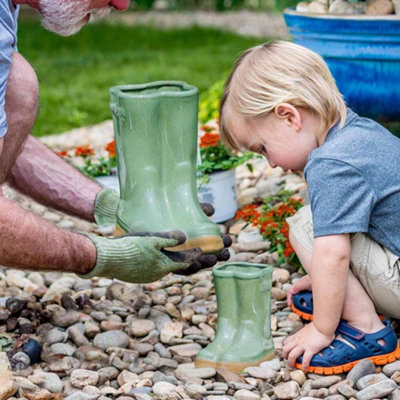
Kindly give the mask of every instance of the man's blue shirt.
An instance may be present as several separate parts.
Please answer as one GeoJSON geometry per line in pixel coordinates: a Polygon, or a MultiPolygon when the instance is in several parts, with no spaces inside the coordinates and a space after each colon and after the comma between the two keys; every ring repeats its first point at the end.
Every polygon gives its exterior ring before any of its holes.
{"type": "Polygon", "coordinates": [[[15,7],[10,0],[0,0],[0,138],[4,136],[7,132],[7,122],[5,110],[5,96],[7,83],[12,59],[13,52],[17,50],[17,19],[19,6],[15,7]]]}
{"type": "Polygon", "coordinates": [[[309,191],[313,216],[314,237],[347,233],[365,232],[376,241],[385,246],[395,254],[400,256],[400,140],[378,123],[369,119],[360,117],[349,109],[344,127],[340,128],[338,124],[331,128],[324,143],[318,148],[311,152],[304,171],[309,191]]]}

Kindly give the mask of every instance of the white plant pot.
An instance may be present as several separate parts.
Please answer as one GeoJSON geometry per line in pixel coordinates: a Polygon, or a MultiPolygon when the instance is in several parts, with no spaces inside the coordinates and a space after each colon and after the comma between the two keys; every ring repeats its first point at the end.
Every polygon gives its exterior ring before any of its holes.
{"type": "Polygon", "coordinates": [[[115,189],[119,194],[120,190],[119,185],[118,175],[106,175],[108,176],[104,176],[96,177],[95,180],[101,185],[105,188],[110,188],[115,189]]]}
{"type": "Polygon", "coordinates": [[[207,183],[201,183],[198,189],[198,197],[200,202],[205,202],[210,203],[215,207],[215,212],[211,219],[217,223],[226,221],[234,217],[238,207],[236,195],[236,188],[235,169],[224,171],[210,174],[210,181],[207,183]]]}

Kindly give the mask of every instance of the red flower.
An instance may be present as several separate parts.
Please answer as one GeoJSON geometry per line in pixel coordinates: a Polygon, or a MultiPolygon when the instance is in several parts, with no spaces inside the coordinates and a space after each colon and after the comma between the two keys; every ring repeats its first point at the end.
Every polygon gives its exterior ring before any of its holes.
{"type": "Polygon", "coordinates": [[[110,142],[106,145],[105,150],[109,153],[109,157],[115,157],[116,155],[115,140],[110,142]]]}
{"type": "Polygon", "coordinates": [[[220,138],[218,133],[216,132],[206,132],[200,139],[200,146],[201,148],[205,148],[213,146],[217,146],[219,143],[220,138]]]}
{"type": "Polygon", "coordinates": [[[61,157],[68,157],[68,153],[65,151],[60,151],[55,153],[61,157]]]}
{"type": "Polygon", "coordinates": [[[90,145],[84,145],[86,146],[81,146],[76,148],[75,151],[75,156],[80,156],[85,158],[85,157],[96,154],[95,153],[94,150],[90,145]]]}

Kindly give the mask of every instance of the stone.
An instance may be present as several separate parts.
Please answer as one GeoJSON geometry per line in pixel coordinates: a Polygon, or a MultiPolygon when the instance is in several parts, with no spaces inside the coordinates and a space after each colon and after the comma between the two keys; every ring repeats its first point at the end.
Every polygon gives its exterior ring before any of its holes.
{"type": "Polygon", "coordinates": [[[50,349],[53,354],[57,354],[71,356],[73,355],[76,349],[75,347],[70,345],[66,343],[54,343],[54,344],[50,346],[50,349]]]}
{"type": "Polygon", "coordinates": [[[400,360],[398,360],[391,363],[387,364],[383,366],[382,372],[389,377],[391,377],[395,371],[400,371],[400,360]]]}
{"type": "Polygon", "coordinates": [[[54,312],[52,316],[52,323],[56,326],[65,328],[78,322],[80,317],[79,312],[75,310],[70,310],[66,311],[63,309],[59,309],[54,312]]]}
{"type": "Polygon", "coordinates": [[[227,382],[227,383],[232,382],[243,382],[243,378],[240,375],[230,371],[224,368],[218,368],[216,371],[218,381],[219,380],[221,380],[227,382]]]}
{"type": "Polygon", "coordinates": [[[248,373],[252,377],[261,379],[270,380],[274,379],[277,375],[277,371],[273,369],[264,367],[246,367],[244,371],[248,373]]]}
{"type": "Polygon", "coordinates": [[[365,5],[360,3],[355,3],[343,0],[334,0],[330,5],[328,10],[330,14],[347,15],[362,14],[364,13],[365,5]]]}
{"type": "Polygon", "coordinates": [[[80,364],[80,361],[75,358],[67,356],[65,357],[64,357],[60,360],[56,360],[49,363],[48,366],[49,371],[57,373],[57,372],[61,372],[63,373],[68,372],[73,369],[79,368],[80,364]]]}
{"type": "Polygon", "coordinates": [[[308,7],[310,3],[311,2],[304,1],[300,1],[302,2],[297,3],[296,7],[296,11],[301,12],[308,12],[308,7]]]}
{"type": "Polygon", "coordinates": [[[178,380],[174,377],[172,376],[168,376],[164,374],[160,371],[155,371],[153,376],[152,379],[153,383],[162,382],[168,382],[174,385],[176,385],[178,384],[178,380]]]}
{"type": "Polygon", "coordinates": [[[390,379],[386,379],[371,385],[360,391],[356,395],[357,400],[370,400],[384,397],[388,395],[394,391],[397,387],[396,383],[390,379]]]}
{"type": "Polygon", "coordinates": [[[94,371],[87,370],[81,369],[77,369],[73,371],[72,372],[70,378],[70,382],[72,386],[76,387],[81,389],[88,385],[92,385],[95,386],[99,380],[99,376],[98,372],[94,371]]]}
{"type": "Polygon", "coordinates": [[[64,400],[95,400],[99,398],[100,396],[100,394],[92,394],[86,393],[82,391],[77,391],[64,398],[64,400]]]}
{"type": "Polygon", "coordinates": [[[132,335],[139,337],[141,337],[145,336],[150,333],[150,332],[156,328],[154,321],[145,319],[137,319],[132,322],[131,327],[131,331],[132,335]]]}
{"type": "Polygon", "coordinates": [[[160,341],[163,343],[170,343],[170,341],[174,338],[182,338],[183,334],[183,327],[181,323],[175,322],[166,322],[160,332],[160,341]]]}
{"type": "Polygon", "coordinates": [[[381,373],[377,374],[373,374],[367,375],[363,377],[358,380],[356,385],[359,390],[361,390],[372,384],[379,382],[386,379],[389,379],[385,374],[381,373]]]}
{"type": "Polygon", "coordinates": [[[324,4],[317,0],[313,0],[308,6],[308,12],[313,13],[317,13],[324,14],[328,13],[328,6],[325,4],[324,4]]]}
{"type": "Polygon", "coordinates": [[[347,376],[346,379],[351,381],[355,384],[357,384],[358,379],[359,379],[363,376],[375,373],[375,366],[371,361],[367,359],[362,359],[364,360],[359,361],[350,371],[347,376]]]}
{"type": "Polygon", "coordinates": [[[263,367],[274,369],[274,370],[279,371],[281,368],[281,363],[279,359],[278,358],[274,358],[274,359],[267,361],[261,363],[260,366],[263,367]]]}
{"type": "Polygon", "coordinates": [[[113,380],[117,378],[120,372],[118,369],[112,366],[108,366],[110,367],[105,367],[98,370],[99,378],[98,384],[101,385],[108,381],[109,381],[113,380]]]}
{"type": "Polygon", "coordinates": [[[79,347],[80,346],[85,346],[90,344],[89,340],[86,337],[82,331],[76,326],[71,326],[68,330],[69,335],[74,343],[79,347]]]}
{"type": "Polygon", "coordinates": [[[183,357],[188,357],[193,359],[202,348],[201,344],[195,343],[189,343],[187,344],[178,345],[174,346],[170,346],[168,349],[173,355],[177,355],[183,357]]]}
{"type": "Polygon", "coordinates": [[[9,398],[14,395],[18,388],[17,384],[14,379],[12,373],[9,371],[0,371],[0,400],[5,400],[9,398]]]}
{"type": "Polygon", "coordinates": [[[157,395],[168,394],[176,392],[177,388],[177,386],[167,382],[157,382],[153,387],[152,389],[154,394],[157,395]]]}
{"type": "Polygon", "coordinates": [[[274,267],[272,277],[273,284],[280,283],[284,284],[290,280],[290,274],[288,270],[281,268],[274,267]]]}
{"type": "Polygon", "coordinates": [[[393,14],[394,12],[394,6],[391,0],[372,0],[372,1],[368,3],[365,9],[365,13],[371,15],[384,15],[393,14]]]}
{"type": "Polygon", "coordinates": [[[394,390],[389,396],[388,399],[391,400],[400,400],[400,389],[398,389],[394,390]]]}
{"type": "Polygon", "coordinates": [[[288,400],[297,398],[300,394],[299,385],[294,381],[291,381],[283,383],[277,385],[274,389],[274,394],[278,399],[283,400],[288,400]]]}
{"type": "Polygon", "coordinates": [[[234,398],[238,400],[258,400],[260,399],[260,395],[256,393],[245,389],[241,389],[241,390],[236,391],[234,395],[234,398]]]}
{"type": "Polygon", "coordinates": [[[346,400],[346,398],[344,396],[338,394],[327,396],[325,400],[346,400]]]}
{"type": "Polygon", "coordinates": [[[56,328],[53,328],[47,333],[46,338],[46,343],[50,345],[61,342],[66,342],[68,338],[68,333],[64,331],[62,331],[56,328]]]}
{"type": "Polygon", "coordinates": [[[63,388],[63,384],[61,380],[58,375],[54,373],[42,372],[35,370],[33,375],[28,377],[30,381],[47,390],[52,393],[62,393],[63,388]]]}
{"type": "Polygon", "coordinates": [[[328,388],[333,385],[341,381],[342,379],[341,377],[337,376],[328,376],[324,377],[318,378],[312,381],[311,385],[313,389],[328,388]]]}
{"type": "Polygon", "coordinates": [[[307,379],[303,371],[299,370],[294,370],[290,372],[290,377],[291,379],[299,384],[301,387],[306,380],[307,379]]]}
{"type": "Polygon", "coordinates": [[[190,368],[182,370],[179,370],[175,371],[175,375],[176,375],[178,379],[180,379],[176,374],[180,372],[187,378],[194,378],[207,379],[212,377],[216,375],[216,371],[214,368],[208,367],[204,367],[202,368],[190,368]]]}
{"type": "Polygon", "coordinates": [[[353,388],[351,384],[349,384],[349,380],[346,380],[345,382],[340,385],[339,385],[337,389],[339,393],[348,398],[353,397],[356,395],[357,391],[353,388]]]}
{"type": "Polygon", "coordinates": [[[107,351],[108,348],[115,347],[127,348],[129,344],[130,339],[128,335],[121,331],[115,330],[117,331],[107,331],[96,335],[93,341],[94,346],[107,351]]]}
{"type": "Polygon", "coordinates": [[[133,386],[140,380],[137,374],[135,373],[133,373],[127,370],[123,370],[119,375],[117,379],[118,384],[121,386],[128,383],[132,385],[133,386]]]}

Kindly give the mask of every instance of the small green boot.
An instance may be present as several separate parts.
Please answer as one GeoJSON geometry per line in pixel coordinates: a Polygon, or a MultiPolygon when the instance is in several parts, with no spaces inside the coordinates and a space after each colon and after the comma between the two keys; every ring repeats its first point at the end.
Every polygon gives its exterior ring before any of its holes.
{"type": "Polygon", "coordinates": [[[195,362],[196,367],[215,367],[218,360],[219,355],[228,349],[235,334],[238,326],[238,309],[237,294],[233,268],[225,268],[226,264],[215,268],[212,271],[214,288],[217,295],[217,302],[218,318],[216,335],[213,341],[205,348],[200,351],[197,355],[195,362]]]}
{"type": "MultiPolygon", "coordinates": [[[[275,354],[270,325],[271,314],[270,310],[272,277],[272,267],[267,265],[246,263],[228,263],[216,268],[231,271],[235,284],[235,305],[229,310],[223,308],[222,312],[229,312],[223,316],[218,308],[218,319],[228,319],[235,311],[238,317],[233,317],[233,321],[236,321],[236,326],[233,330],[233,338],[227,341],[227,346],[218,345],[214,346],[214,342],[198,353],[195,363],[196,366],[212,366],[216,368],[225,368],[233,372],[239,372],[249,366],[258,365],[262,362],[274,358],[275,354]]],[[[226,296],[225,287],[222,292],[216,288],[217,296],[217,305],[219,306],[218,298],[226,296]]],[[[218,323],[216,339],[218,338],[219,321],[218,323]]]]}
{"type": "Polygon", "coordinates": [[[212,222],[201,210],[197,196],[196,177],[198,89],[183,82],[161,81],[147,84],[118,86],[110,89],[111,95],[110,107],[113,115],[120,189],[120,200],[116,217],[117,222],[115,236],[130,232],[161,232],[173,230],[181,230],[186,234],[187,242],[168,250],[180,251],[199,246],[205,253],[216,253],[224,247],[218,226],[212,222]]]}

